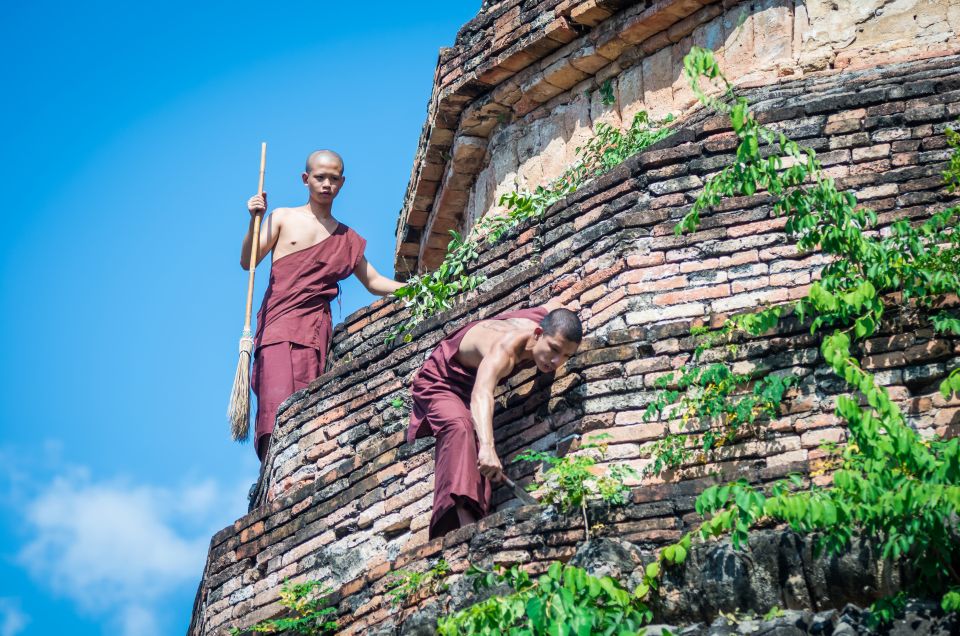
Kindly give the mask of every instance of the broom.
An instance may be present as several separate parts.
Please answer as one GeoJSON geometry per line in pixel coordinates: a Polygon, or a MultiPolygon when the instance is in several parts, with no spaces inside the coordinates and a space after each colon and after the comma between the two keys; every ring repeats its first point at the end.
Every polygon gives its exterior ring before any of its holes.
{"type": "MultiPolygon", "coordinates": [[[[251,317],[255,270],[258,259],[259,235],[263,212],[257,212],[254,217],[246,308],[245,322],[239,345],[239,360],[228,407],[227,416],[231,425],[231,432],[233,440],[242,442],[247,440],[249,432],[250,404],[250,366],[253,353],[253,335],[251,331],[251,317]]],[[[263,141],[261,148],[258,194],[263,194],[266,148],[266,143],[263,141]]]]}

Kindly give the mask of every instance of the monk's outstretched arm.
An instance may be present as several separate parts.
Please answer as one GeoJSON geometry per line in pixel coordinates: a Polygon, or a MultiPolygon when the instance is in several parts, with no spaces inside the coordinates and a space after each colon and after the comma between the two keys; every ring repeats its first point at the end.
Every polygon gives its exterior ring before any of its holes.
{"type": "Polygon", "coordinates": [[[478,463],[481,474],[494,481],[501,480],[502,466],[495,449],[493,431],[494,391],[499,381],[511,371],[515,363],[513,355],[503,347],[494,346],[492,351],[485,356],[479,365],[471,397],[471,411],[478,440],[478,463]]]}
{"type": "Polygon", "coordinates": [[[393,280],[382,275],[363,256],[354,270],[354,274],[369,292],[375,295],[382,296],[389,294],[403,286],[403,283],[393,280]]]}

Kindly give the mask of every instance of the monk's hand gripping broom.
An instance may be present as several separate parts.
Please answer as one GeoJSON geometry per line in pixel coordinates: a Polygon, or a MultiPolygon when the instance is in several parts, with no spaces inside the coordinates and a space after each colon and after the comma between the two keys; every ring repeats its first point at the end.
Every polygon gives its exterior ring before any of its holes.
{"type": "MultiPolygon", "coordinates": [[[[250,408],[250,369],[253,352],[253,335],[251,331],[251,317],[255,270],[258,260],[259,235],[263,212],[257,212],[254,217],[246,307],[245,322],[239,345],[239,360],[228,407],[227,416],[230,422],[232,438],[236,441],[246,441],[249,434],[250,408]]],[[[258,195],[263,193],[266,147],[265,141],[261,147],[261,154],[259,176],[258,195]]]]}

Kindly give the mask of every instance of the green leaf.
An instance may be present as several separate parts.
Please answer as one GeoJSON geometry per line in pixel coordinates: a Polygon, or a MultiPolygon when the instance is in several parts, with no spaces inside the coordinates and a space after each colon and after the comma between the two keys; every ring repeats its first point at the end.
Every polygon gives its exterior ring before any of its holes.
{"type": "Polygon", "coordinates": [[[679,564],[684,562],[688,553],[686,548],[678,544],[676,547],[675,557],[673,563],[679,564]]]}
{"type": "Polygon", "coordinates": [[[660,572],[660,565],[658,561],[653,561],[646,566],[645,570],[645,574],[647,579],[654,579],[658,577],[660,572]]]}
{"type": "Polygon", "coordinates": [[[960,611],[960,588],[953,588],[942,597],[941,604],[942,609],[946,612],[956,612],[960,611]]]}
{"type": "Polygon", "coordinates": [[[663,558],[669,562],[674,563],[676,556],[676,545],[671,545],[664,548],[662,552],[663,558]]]}

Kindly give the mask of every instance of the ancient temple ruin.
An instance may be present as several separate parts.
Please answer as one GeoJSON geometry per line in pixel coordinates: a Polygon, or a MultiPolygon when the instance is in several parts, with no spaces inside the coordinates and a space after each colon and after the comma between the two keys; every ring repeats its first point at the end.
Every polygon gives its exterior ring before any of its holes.
{"type": "MultiPolygon", "coordinates": [[[[672,114],[671,135],[553,205],[541,220],[528,223],[496,245],[484,245],[475,269],[487,280],[444,313],[417,326],[410,342],[384,342],[392,327],[406,318],[403,304],[383,299],[349,316],[335,331],[329,371],[282,407],[251,512],[214,536],[194,609],[190,636],[221,634],[279,614],[278,590],[285,578],[325,580],[337,591],[339,634],[395,634],[438,602],[428,594],[396,607],[384,596],[386,576],[397,569],[424,569],[442,555],[458,581],[469,562],[525,564],[533,568],[572,557],[584,535],[578,519],[519,504],[506,487],[494,492],[495,513],[478,524],[429,542],[427,532],[432,496],[432,439],[404,443],[407,414],[402,402],[411,376],[441,338],[463,322],[558,297],[578,308],[587,337],[578,353],[550,384],[522,374],[501,392],[495,423],[499,454],[514,481],[530,483],[537,467],[510,461],[524,448],[564,452],[585,433],[607,432],[611,459],[641,468],[650,460],[644,445],[662,438],[674,424],[642,418],[658,377],[690,359],[692,325],[716,325],[734,311],[801,298],[825,260],[818,254],[799,255],[763,195],[728,200],[708,214],[696,233],[677,236],[672,231],[710,175],[730,161],[737,139],[723,119],[699,106],[682,73],[682,57],[694,46],[715,50],[724,72],[765,121],[816,151],[831,176],[879,214],[881,225],[899,218],[919,218],[954,201],[942,188],[941,172],[949,154],[943,130],[960,115],[960,4],[952,0],[857,1],[763,0],[748,2],[697,0],[488,0],[440,54],[425,122],[397,226],[397,277],[435,268],[445,256],[450,230],[465,232],[509,191],[535,188],[562,174],[599,123],[625,127],[640,110],[657,120],[672,114]]],[[[693,522],[693,497],[709,483],[737,478],[766,484],[793,472],[811,474],[826,442],[844,442],[845,430],[833,412],[833,396],[815,381],[826,369],[810,331],[798,323],[750,343],[739,362],[745,367],[792,371],[800,383],[766,436],[726,446],[707,461],[636,483],[628,506],[608,512],[603,533],[652,550],[680,536],[693,522]]],[[[960,343],[907,322],[887,327],[870,342],[866,361],[918,429],[953,434],[960,425],[960,404],[937,393],[937,382],[960,363],[960,343]]],[[[867,602],[897,581],[879,573],[846,587],[834,584],[804,556],[807,545],[772,548],[782,581],[792,580],[787,552],[807,579],[755,601],[814,611],[867,602]]],[[[711,620],[706,604],[689,620],[711,620]]]]}

